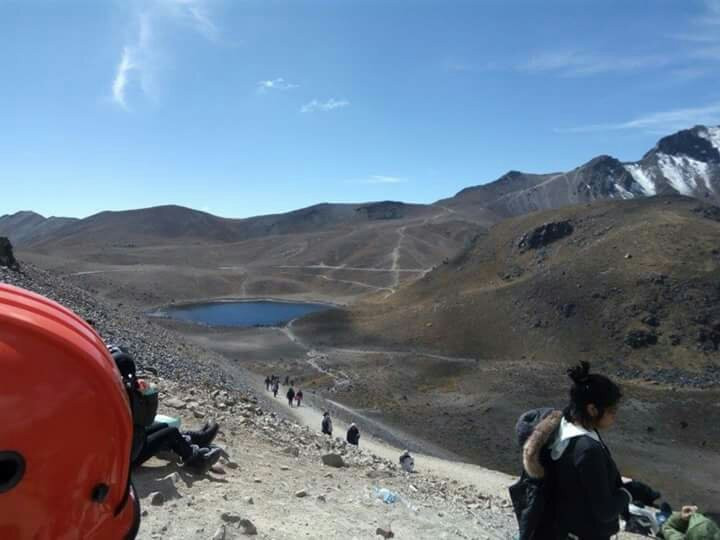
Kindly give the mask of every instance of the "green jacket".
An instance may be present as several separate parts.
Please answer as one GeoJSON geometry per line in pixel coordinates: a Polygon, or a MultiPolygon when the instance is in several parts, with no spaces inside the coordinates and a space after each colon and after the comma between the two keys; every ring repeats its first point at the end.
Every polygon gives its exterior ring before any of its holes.
{"type": "Polygon", "coordinates": [[[662,532],[666,540],[720,540],[720,528],[710,519],[699,513],[692,514],[689,520],[682,519],[680,512],[675,512],[662,527],[662,532]]]}

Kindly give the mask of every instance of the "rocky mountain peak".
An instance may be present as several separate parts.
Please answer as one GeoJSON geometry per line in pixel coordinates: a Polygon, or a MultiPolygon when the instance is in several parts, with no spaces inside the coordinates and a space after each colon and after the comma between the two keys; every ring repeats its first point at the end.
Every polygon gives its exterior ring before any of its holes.
{"type": "Polygon", "coordinates": [[[662,138],[652,150],[645,155],[646,158],[651,155],[659,153],[674,156],[685,156],[703,162],[720,162],[720,128],[714,127],[696,126],[691,129],[683,130],[668,136],[662,138]]]}

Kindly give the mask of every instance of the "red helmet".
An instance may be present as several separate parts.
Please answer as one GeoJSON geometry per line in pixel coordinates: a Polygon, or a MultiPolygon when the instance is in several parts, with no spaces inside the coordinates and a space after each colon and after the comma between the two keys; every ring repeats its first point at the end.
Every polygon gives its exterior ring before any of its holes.
{"type": "Polygon", "coordinates": [[[61,540],[135,538],[139,524],[139,508],[138,499],[130,482],[130,453],[132,437],[132,423],[129,402],[118,371],[101,338],[85,321],[69,310],[44,297],[16,287],[0,284],[0,538],[7,540],[31,538],[61,540]]]}

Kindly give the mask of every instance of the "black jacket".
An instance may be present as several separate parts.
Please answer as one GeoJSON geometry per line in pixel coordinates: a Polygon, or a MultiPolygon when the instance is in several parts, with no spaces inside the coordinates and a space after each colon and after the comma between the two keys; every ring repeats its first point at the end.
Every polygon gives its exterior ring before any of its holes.
{"type": "Polygon", "coordinates": [[[586,436],[572,438],[558,461],[552,461],[550,447],[555,439],[562,419],[562,412],[540,409],[525,413],[518,422],[516,429],[523,448],[523,472],[521,478],[509,489],[519,527],[519,540],[554,540],[567,537],[569,532],[584,540],[607,538],[619,531],[619,515],[626,509],[629,502],[629,494],[620,489],[621,477],[608,449],[604,444],[586,436]]]}
{"type": "Polygon", "coordinates": [[[360,434],[358,428],[353,426],[348,429],[347,434],[347,442],[354,445],[358,445],[360,434]]]}
{"type": "Polygon", "coordinates": [[[555,503],[556,527],[559,534],[572,533],[581,538],[607,538],[619,532],[619,517],[629,504],[629,494],[621,489],[622,481],[616,465],[606,445],[587,436],[580,436],[571,439],[563,454],[554,464],[553,499],[555,503]]]}

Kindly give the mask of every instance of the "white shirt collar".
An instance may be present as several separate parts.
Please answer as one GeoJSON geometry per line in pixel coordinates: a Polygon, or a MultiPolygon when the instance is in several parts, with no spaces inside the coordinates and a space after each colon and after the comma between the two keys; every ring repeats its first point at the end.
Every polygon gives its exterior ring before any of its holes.
{"type": "Polygon", "coordinates": [[[582,436],[587,436],[598,442],[601,442],[596,432],[588,430],[582,427],[567,421],[563,416],[558,433],[552,447],[551,456],[553,460],[557,460],[561,457],[568,445],[571,439],[582,436]]]}

